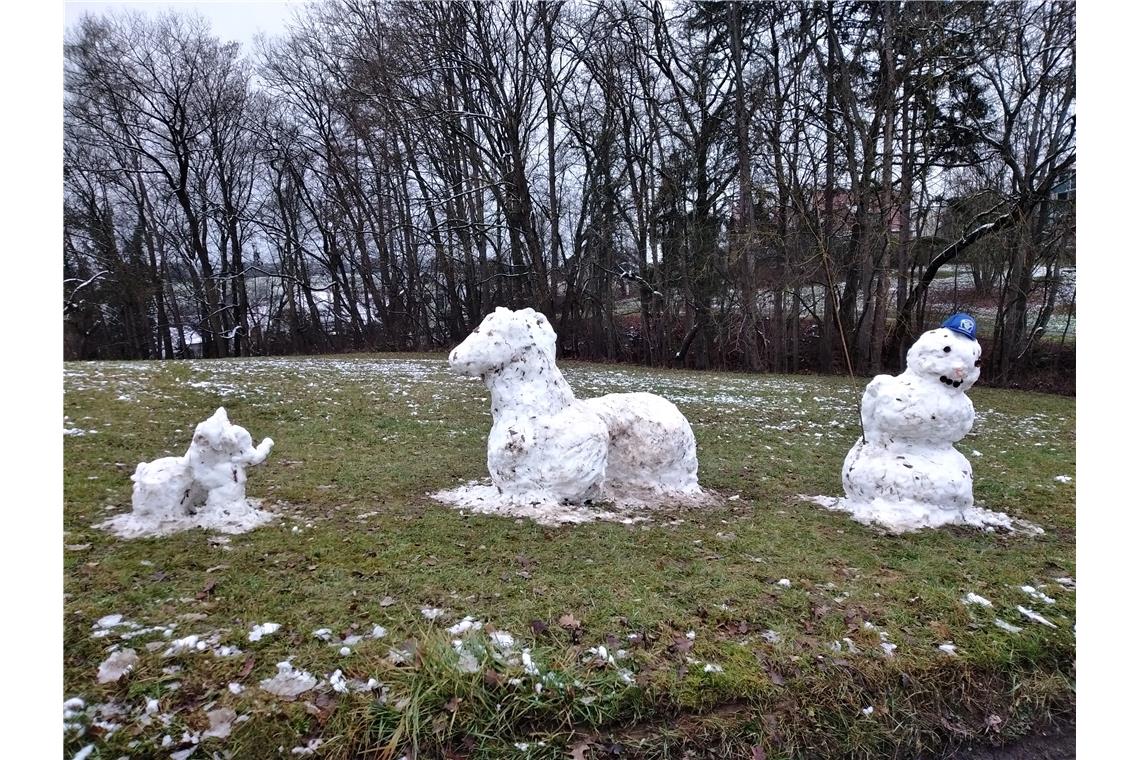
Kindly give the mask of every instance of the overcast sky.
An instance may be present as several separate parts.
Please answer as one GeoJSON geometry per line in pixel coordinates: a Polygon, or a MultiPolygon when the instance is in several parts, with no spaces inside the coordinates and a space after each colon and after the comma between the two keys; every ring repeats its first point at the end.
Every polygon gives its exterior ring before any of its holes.
{"type": "Polygon", "coordinates": [[[224,41],[236,41],[242,44],[242,51],[251,51],[254,37],[257,33],[273,35],[283,32],[287,23],[305,0],[255,0],[208,2],[148,2],[125,0],[117,2],[87,2],[80,0],[70,0],[64,3],[64,25],[68,30],[86,13],[98,14],[123,9],[128,9],[156,15],[170,10],[187,11],[196,11],[208,19],[215,34],[224,41]]]}

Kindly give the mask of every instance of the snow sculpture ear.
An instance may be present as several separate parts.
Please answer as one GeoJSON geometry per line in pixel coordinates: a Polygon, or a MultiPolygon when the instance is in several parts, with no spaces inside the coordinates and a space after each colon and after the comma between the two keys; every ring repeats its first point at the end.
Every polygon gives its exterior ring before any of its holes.
{"type": "Polygon", "coordinates": [[[556,355],[557,337],[548,319],[541,313],[534,311],[531,321],[535,329],[535,336],[536,342],[540,349],[553,361],[556,355]]]}

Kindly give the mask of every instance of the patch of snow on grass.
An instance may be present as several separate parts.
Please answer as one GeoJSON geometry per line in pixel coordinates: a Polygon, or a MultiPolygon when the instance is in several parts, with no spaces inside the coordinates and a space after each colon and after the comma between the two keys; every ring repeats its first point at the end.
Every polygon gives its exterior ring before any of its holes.
{"type": "Polygon", "coordinates": [[[207,717],[209,721],[209,728],[201,734],[201,738],[213,738],[224,739],[228,737],[232,730],[232,726],[238,716],[234,710],[230,708],[218,708],[207,712],[207,717]]]}
{"type": "Polygon", "coordinates": [[[453,636],[460,635],[471,630],[479,630],[483,627],[483,623],[471,616],[465,616],[462,620],[447,629],[448,634],[453,636]]]}
{"type": "Polygon", "coordinates": [[[1016,634],[1021,632],[1022,628],[1014,625],[1000,618],[995,618],[993,622],[999,628],[1009,633],[1016,634]]]}
{"type": "Polygon", "coordinates": [[[290,661],[286,660],[277,664],[278,672],[274,677],[262,680],[260,684],[261,689],[278,696],[288,699],[294,699],[299,695],[314,688],[317,684],[317,679],[307,672],[302,670],[298,670],[293,667],[290,661]]]}
{"type": "Polygon", "coordinates": [[[271,635],[280,629],[281,625],[277,623],[269,622],[265,622],[267,623],[255,625],[248,635],[248,640],[251,642],[259,641],[263,636],[271,635]]]}
{"type": "Polygon", "coordinates": [[[349,689],[345,677],[340,669],[336,669],[329,677],[330,684],[333,690],[338,693],[348,693],[349,689]]]}
{"type": "Polygon", "coordinates": [[[1031,597],[1046,604],[1051,605],[1056,603],[1055,599],[1048,596],[1042,592],[1030,585],[1026,585],[1019,587],[1022,591],[1031,597]]]}
{"type": "Polygon", "coordinates": [[[101,684],[110,683],[117,681],[138,665],[139,657],[134,649],[125,649],[113,653],[100,664],[96,681],[101,684]]]}
{"type": "Polygon", "coordinates": [[[962,603],[967,605],[976,604],[988,607],[993,607],[992,602],[986,598],[972,592],[968,592],[962,600],[962,603]]]}
{"type": "Polygon", "coordinates": [[[1057,626],[1033,610],[1019,605],[1017,609],[1022,615],[1033,621],[1047,626],[1056,630],[1057,626]]]}
{"type": "Polygon", "coordinates": [[[291,750],[291,755],[304,756],[309,756],[314,755],[323,742],[321,738],[317,738],[309,741],[306,745],[295,747],[291,750]]]}

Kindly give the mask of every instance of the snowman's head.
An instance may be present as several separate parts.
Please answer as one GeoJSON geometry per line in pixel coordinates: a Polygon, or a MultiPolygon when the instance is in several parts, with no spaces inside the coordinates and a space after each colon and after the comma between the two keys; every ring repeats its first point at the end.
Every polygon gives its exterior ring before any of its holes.
{"type": "Polygon", "coordinates": [[[921,375],[944,385],[949,389],[961,392],[968,390],[977,380],[980,375],[981,346],[977,341],[947,328],[938,328],[923,333],[907,352],[907,372],[921,375]]]}

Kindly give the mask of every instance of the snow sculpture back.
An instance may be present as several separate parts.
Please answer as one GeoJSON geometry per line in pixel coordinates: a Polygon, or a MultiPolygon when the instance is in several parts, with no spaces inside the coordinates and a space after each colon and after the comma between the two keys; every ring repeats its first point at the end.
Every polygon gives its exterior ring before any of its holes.
{"type": "Polygon", "coordinates": [[[698,481],[694,434],[686,418],[670,401],[650,393],[613,394],[585,401],[577,399],[555,363],[556,335],[547,317],[529,308],[515,312],[499,306],[450,354],[449,364],[456,373],[482,379],[491,393],[493,426],[489,435],[487,461],[492,481],[500,494],[515,500],[550,499],[573,504],[602,498],[618,499],[635,494],[654,497],[702,494],[698,481]]]}
{"type": "Polygon", "coordinates": [[[244,532],[271,519],[272,515],[255,509],[245,497],[246,467],[258,465],[265,460],[275,442],[267,437],[255,448],[249,433],[242,427],[231,424],[224,408],[218,408],[214,415],[197,425],[191,444],[183,456],[162,458],[139,464],[133,476],[132,511],[100,525],[124,537],[166,534],[195,527],[213,529],[228,533],[244,532]]]}
{"type": "Polygon", "coordinates": [[[897,532],[953,524],[1011,528],[1009,516],[974,507],[971,463],[953,446],[971,430],[975,415],[973,405],[966,393],[979,378],[981,347],[973,336],[974,322],[966,315],[955,315],[942,327],[924,332],[907,352],[907,367],[899,376],[878,375],[866,386],[861,405],[861,418],[864,435],[851,449],[844,460],[842,478],[846,499],[837,500],[820,497],[815,500],[827,507],[851,512],[856,521],[878,524],[897,532]]]}

